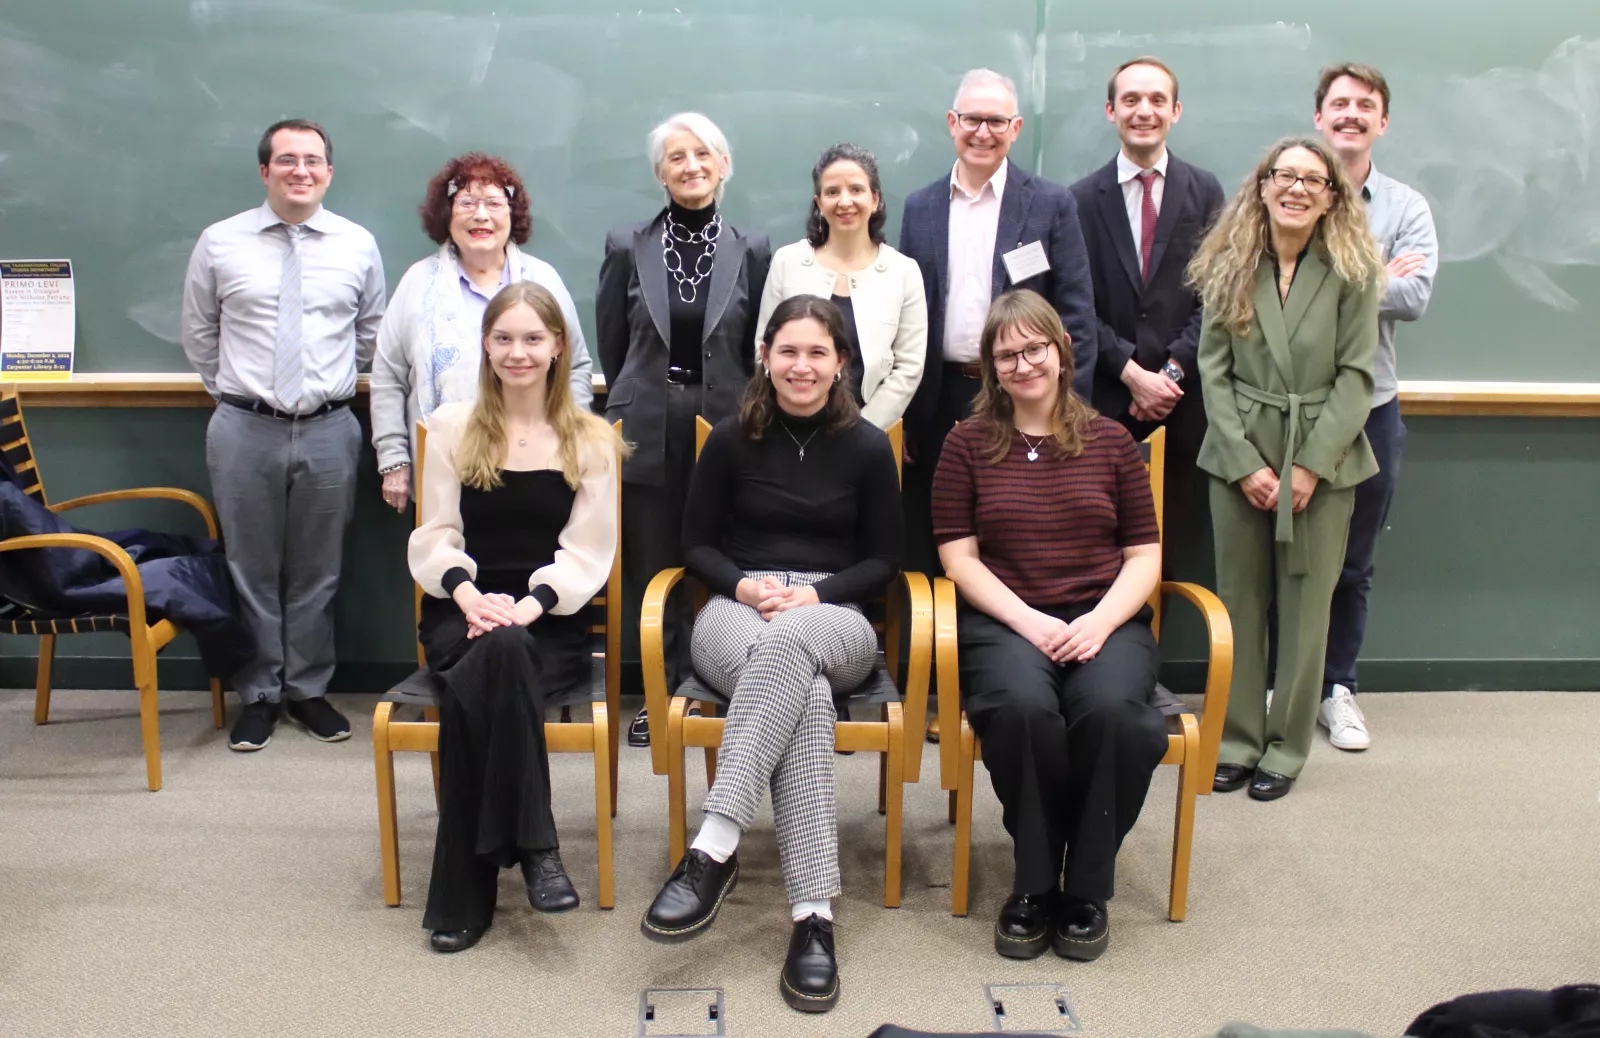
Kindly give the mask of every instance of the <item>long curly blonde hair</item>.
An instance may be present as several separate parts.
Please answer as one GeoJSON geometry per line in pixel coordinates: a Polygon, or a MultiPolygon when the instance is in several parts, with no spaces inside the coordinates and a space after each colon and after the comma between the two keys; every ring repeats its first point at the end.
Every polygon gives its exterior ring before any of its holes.
{"type": "Polygon", "coordinates": [[[545,402],[547,418],[558,437],[557,458],[566,483],[575,490],[582,475],[584,457],[626,457],[632,451],[617,432],[600,417],[580,409],[572,397],[569,381],[571,366],[569,333],[558,302],[546,288],[530,281],[518,281],[500,290],[487,306],[481,326],[485,355],[480,358],[479,394],[465,427],[454,461],[463,484],[483,491],[499,486],[508,451],[503,387],[486,354],[486,344],[496,321],[515,305],[531,307],[559,343],[560,353],[546,371],[545,402]]]}
{"type": "Polygon", "coordinates": [[[1256,313],[1253,298],[1260,261],[1272,251],[1270,218],[1261,191],[1282,153],[1292,148],[1302,148],[1317,154],[1329,173],[1331,205],[1313,230],[1313,240],[1320,241],[1328,253],[1335,275],[1351,285],[1379,284],[1384,276],[1384,264],[1369,228],[1362,198],[1328,145],[1320,138],[1292,135],[1274,144],[1219,214],[1187,268],[1188,283],[1198,291],[1207,314],[1236,337],[1249,334],[1256,313]]]}

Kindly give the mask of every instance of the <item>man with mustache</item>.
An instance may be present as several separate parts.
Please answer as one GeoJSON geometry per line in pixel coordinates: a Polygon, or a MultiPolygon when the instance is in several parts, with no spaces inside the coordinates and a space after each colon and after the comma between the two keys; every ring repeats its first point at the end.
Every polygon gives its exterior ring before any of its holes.
{"type": "Polygon", "coordinates": [[[1387,261],[1388,282],[1379,309],[1379,347],[1374,365],[1374,403],[1364,429],[1381,468],[1378,474],[1357,486],[1344,566],[1332,600],[1320,721],[1335,748],[1354,751],[1367,749],[1371,740],[1363,715],[1354,698],[1356,665],[1364,635],[1377,536],[1384,526],[1396,486],[1406,432],[1399,410],[1395,346],[1395,322],[1421,319],[1428,305],[1438,262],[1438,241],[1429,205],[1419,192],[1377,171],[1370,156],[1376,139],[1386,133],[1391,93],[1383,74],[1369,65],[1346,63],[1323,68],[1316,90],[1314,122],[1341,160],[1352,183],[1360,185],[1371,231],[1387,261]]]}
{"type": "Polygon", "coordinates": [[[1195,377],[1201,306],[1195,291],[1185,283],[1185,270],[1225,198],[1215,175],[1182,161],[1167,149],[1167,136],[1182,115],[1177,75],[1158,58],[1143,56],[1122,63],[1109,78],[1105,113],[1116,128],[1121,148],[1111,161],[1073,185],[1093,279],[1097,353],[1093,389],[1093,407],[1126,427],[1140,441],[1162,425],[1168,429],[1165,492],[1168,538],[1167,571],[1173,558],[1209,558],[1207,488],[1194,463],[1206,430],[1204,406],[1195,377]]]}

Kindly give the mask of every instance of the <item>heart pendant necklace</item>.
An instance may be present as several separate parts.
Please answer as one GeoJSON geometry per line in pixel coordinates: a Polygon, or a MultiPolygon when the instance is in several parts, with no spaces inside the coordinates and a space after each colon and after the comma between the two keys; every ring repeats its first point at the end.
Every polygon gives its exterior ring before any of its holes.
{"type": "MultiPolygon", "coordinates": [[[[1038,445],[1036,445],[1028,438],[1026,434],[1022,434],[1019,429],[1018,435],[1022,437],[1029,448],[1026,454],[1026,460],[1029,462],[1035,462],[1039,459],[1038,445]]],[[[1040,445],[1044,443],[1044,438],[1041,438],[1040,445]]]]}

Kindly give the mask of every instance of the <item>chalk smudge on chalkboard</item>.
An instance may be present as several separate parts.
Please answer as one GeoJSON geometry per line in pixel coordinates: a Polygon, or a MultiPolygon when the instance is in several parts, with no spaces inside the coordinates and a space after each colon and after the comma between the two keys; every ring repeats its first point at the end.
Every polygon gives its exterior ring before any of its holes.
{"type": "Polygon", "coordinates": [[[1382,166],[1423,191],[1433,207],[1440,236],[1442,261],[1492,260],[1519,290],[1544,305],[1567,311],[1579,311],[1581,302],[1556,282],[1554,274],[1565,266],[1600,266],[1600,64],[1600,42],[1574,37],[1562,42],[1539,68],[1499,67],[1477,75],[1410,84],[1421,96],[1407,102],[1406,145],[1393,163],[1383,159],[1382,166]],[[1492,127],[1493,146],[1481,145],[1486,127],[1492,127]]]}

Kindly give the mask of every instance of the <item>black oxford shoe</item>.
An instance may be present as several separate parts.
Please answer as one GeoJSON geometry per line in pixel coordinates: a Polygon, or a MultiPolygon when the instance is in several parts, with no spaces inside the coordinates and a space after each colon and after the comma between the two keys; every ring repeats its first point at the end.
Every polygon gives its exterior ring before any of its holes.
{"type": "Polygon", "coordinates": [[[995,949],[1001,956],[1019,959],[1031,959],[1041,954],[1050,943],[1051,914],[1056,902],[1055,891],[1040,894],[1013,894],[1002,907],[995,926],[995,949]]]}
{"type": "Polygon", "coordinates": [[[700,850],[690,849],[679,862],[648,910],[640,926],[645,937],[662,942],[675,942],[687,939],[711,926],[722,903],[736,885],[739,870],[737,852],[720,864],[700,850]]]}
{"type": "Polygon", "coordinates": [[[1232,792],[1244,787],[1249,783],[1256,769],[1237,764],[1219,764],[1216,769],[1213,786],[1214,792],[1232,792]]]}
{"type": "Polygon", "coordinates": [[[1053,937],[1053,949],[1059,956],[1079,961],[1094,961],[1107,949],[1109,935],[1109,924],[1106,909],[1095,902],[1074,898],[1064,898],[1061,911],[1053,937]]]}
{"type": "Polygon", "coordinates": [[[453,953],[466,950],[478,943],[485,930],[465,929],[467,930],[449,931],[437,930],[430,933],[430,946],[436,953],[453,953]]]}
{"type": "Polygon", "coordinates": [[[832,922],[812,913],[804,920],[794,923],[784,967],[780,976],[780,990],[785,1001],[793,1008],[802,1012],[820,1013],[832,1009],[838,1000],[839,989],[832,922]]]}
{"type": "Polygon", "coordinates": [[[1248,793],[1251,798],[1260,801],[1272,801],[1283,797],[1291,790],[1294,779],[1261,769],[1257,769],[1255,776],[1249,787],[1248,793]]]}
{"type": "Polygon", "coordinates": [[[521,867],[530,904],[536,910],[547,913],[563,912],[579,907],[579,897],[564,869],[558,850],[529,852],[522,857],[521,867]]]}

